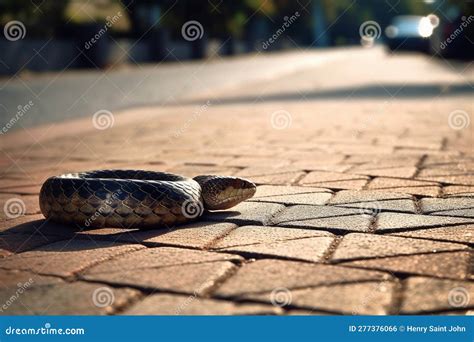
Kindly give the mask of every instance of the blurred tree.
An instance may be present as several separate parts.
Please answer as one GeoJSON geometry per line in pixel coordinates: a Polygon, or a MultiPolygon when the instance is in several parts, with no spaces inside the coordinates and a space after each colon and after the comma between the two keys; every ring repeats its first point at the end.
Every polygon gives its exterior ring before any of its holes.
{"type": "Polygon", "coordinates": [[[68,6],[69,0],[54,1],[34,0],[4,0],[0,2],[0,24],[3,25],[12,20],[20,20],[27,28],[29,37],[36,36],[41,36],[41,37],[53,35],[56,29],[65,22],[65,17],[64,15],[66,7],[68,6]]]}

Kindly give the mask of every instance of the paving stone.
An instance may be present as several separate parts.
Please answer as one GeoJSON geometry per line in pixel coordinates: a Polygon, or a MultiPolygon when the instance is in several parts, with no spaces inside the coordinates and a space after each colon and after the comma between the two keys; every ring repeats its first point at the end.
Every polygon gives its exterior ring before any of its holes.
{"type": "Polygon", "coordinates": [[[449,197],[474,197],[474,186],[466,186],[450,185],[452,186],[447,186],[443,187],[443,194],[449,197]]]}
{"type": "Polygon", "coordinates": [[[356,174],[372,176],[380,176],[406,178],[410,178],[414,176],[417,170],[417,168],[413,166],[409,167],[396,167],[374,168],[367,168],[357,167],[351,170],[351,174],[356,174]]]}
{"type": "Polygon", "coordinates": [[[104,228],[81,232],[77,235],[83,235],[87,238],[100,239],[133,243],[142,243],[149,246],[160,245],[169,245],[198,248],[203,249],[209,247],[217,239],[227,234],[233,229],[237,227],[235,224],[229,223],[199,222],[176,227],[170,230],[166,229],[146,230],[129,230],[110,228],[104,228]]]}
{"type": "Polygon", "coordinates": [[[287,195],[291,195],[313,193],[332,193],[332,191],[328,189],[324,188],[312,187],[290,186],[284,186],[276,185],[278,186],[270,185],[259,185],[255,194],[250,200],[257,200],[263,199],[267,197],[275,197],[287,195]]]}
{"type": "Polygon", "coordinates": [[[369,269],[373,269],[392,272],[448,278],[459,279],[464,279],[468,278],[470,271],[470,265],[471,253],[467,251],[465,252],[455,252],[428,254],[424,254],[403,256],[383,258],[360,260],[342,263],[344,265],[360,267],[369,269]]]}
{"type": "Polygon", "coordinates": [[[381,177],[377,177],[368,183],[367,189],[372,190],[383,190],[392,192],[396,192],[409,194],[427,196],[438,196],[440,192],[440,187],[438,183],[434,182],[424,181],[420,181],[408,179],[402,179],[381,177]]]}
{"type": "Polygon", "coordinates": [[[12,254],[19,253],[33,249],[39,246],[48,244],[63,239],[59,237],[53,237],[41,235],[12,234],[10,233],[0,233],[0,258],[5,257],[12,254]]]}
{"type": "Polygon", "coordinates": [[[314,230],[265,226],[243,226],[235,229],[212,245],[213,249],[227,248],[232,247],[275,242],[312,237],[332,237],[333,235],[327,232],[314,230]]]}
{"type": "Polygon", "coordinates": [[[49,220],[45,220],[43,215],[26,215],[16,219],[4,221],[0,221],[0,232],[5,233],[16,233],[30,235],[40,235],[53,236],[66,238],[70,238],[82,228],[53,222],[49,220]]]}
{"type": "Polygon", "coordinates": [[[294,261],[272,260],[268,259],[266,260],[258,260],[254,262],[243,265],[233,276],[228,279],[219,287],[215,293],[216,296],[225,297],[237,297],[251,293],[270,292],[277,288],[284,288],[289,289],[310,287],[335,284],[349,282],[374,281],[385,280],[391,278],[388,274],[376,271],[361,270],[330,265],[314,264],[294,261]]]}
{"type": "Polygon", "coordinates": [[[318,186],[320,187],[340,189],[360,189],[368,182],[368,177],[363,176],[359,175],[353,175],[340,173],[319,171],[314,171],[307,174],[304,178],[300,180],[299,184],[302,185],[318,186]]]}
{"type": "Polygon", "coordinates": [[[372,219],[371,221],[371,216],[367,215],[348,215],[350,216],[331,217],[327,218],[313,219],[294,221],[287,221],[277,224],[279,226],[300,228],[311,229],[326,229],[337,233],[352,232],[369,232],[372,219]]]}
{"type": "Polygon", "coordinates": [[[465,223],[474,223],[474,219],[465,218],[442,216],[420,215],[397,213],[382,213],[378,215],[377,226],[377,231],[391,231],[412,228],[428,228],[442,226],[457,225],[465,223]]]}
{"type": "Polygon", "coordinates": [[[387,211],[398,211],[414,213],[416,211],[414,203],[411,199],[411,196],[404,194],[379,191],[362,190],[360,191],[340,191],[330,200],[329,204],[339,206],[353,208],[359,208],[368,213],[372,212],[387,211]]]}
{"type": "MultiPolygon", "coordinates": [[[[382,281],[380,282],[366,282],[362,283],[333,285],[306,289],[287,290],[286,303],[292,306],[301,308],[327,311],[333,313],[359,315],[379,315],[388,314],[393,300],[394,285],[388,281],[382,281]]],[[[244,295],[243,298],[272,302],[273,298],[276,295],[271,292],[264,294],[252,294],[244,295]]]]}
{"type": "Polygon", "coordinates": [[[0,315],[102,315],[112,313],[115,308],[124,306],[138,296],[139,291],[127,288],[113,289],[104,285],[80,282],[68,283],[58,283],[38,286],[34,284],[30,287],[26,287],[22,293],[17,292],[19,288],[6,288],[0,290],[0,303],[12,303],[0,311],[0,315]],[[12,296],[17,299],[12,301],[12,296]]]}
{"type": "Polygon", "coordinates": [[[119,255],[131,252],[146,247],[138,245],[131,245],[101,241],[71,240],[73,241],[61,241],[42,246],[36,249],[19,254],[9,256],[0,260],[0,268],[9,269],[26,270],[45,275],[56,275],[66,277],[70,276],[87,268],[95,264],[119,255]]]}
{"type": "Polygon", "coordinates": [[[341,242],[338,246],[331,259],[333,261],[356,259],[405,255],[424,253],[432,253],[444,251],[456,251],[468,249],[466,245],[459,244],[408,238],[393,236],[370,234],[353,233],[345,235],[341,242]]]}
{"type": "Polygon", "coordinates": [[[329,204],[337,205],[344,204],[349,204],[363,202],[374,201],[397,200],[408,200],[413,198],[410,195],[385,191],[375,190],[361,190],[357,191],[349,190],[343,190],[338,192],[333,196],[329,202],[329,204]]]}
{"type": "Polygon", "coordinates": [[[302,204],[311,205],[323,205],[331,198],[332,194],[327,192],[322,192],[320,193],[311,193],[295,194],[274,196],[270,196],[252,199],[249,201],[258,202],[263,202],[280,203],[288,205],[302,204]]]}
{"type": "Polygon", "coordinates": [[[217,253],[204,251],[185,249],[170,247],[155,247],[142,249],[101,263],[88,269],[86,273],[91,274],[99,273],[118,272],[122,270],[132,270],[174,266],[184,264],[194,264],[206,262],[221,261],[232,261],[237,262],[243,260],[240,256],[223,253],[217,253]]]}
{"type": "Polygon", "coordinates": [[[468,243],[474,243],[474,227],[473,223],[468,225],[463,225],[446,227],[442,227],[427,229],[413,230],[402,232],[391,233],[390,235],[394,235],[401,236],[421,238],[436,240],[441,240],[453,242],[468,243]]]}
{"type": "Polygon", "coordinates": [[[287,208],[281,212],[272,219],[272,222],[277,223],[283,223],[293,221],[297,221],[320,218],[337,217],[362,214],[361,210],[355,209],[342,208],[331,206],[316,206],[300,205],[296,205],[287,208]]]}
{"type": "Polygon", "coordinates": [[[40,275],[25,271],[13,270],[2,270],[0,274],[0,291],[3,289],[19,288],[20,287],[27,288],[33,285],[37,286],[44,285],[54,284],[58,283],[62,283],[61,279],[57,277],[40,275]]]}
{"type": "Polygon", "coordinates": [[[469,309],[474,307],[474,282],[441,279],[421,277],[412,277],[405,280],[405,288],[401,308],[401,313],[413,314],[418,313],[429,313],[439,311],[469,309]]]}
{"type": "Polygon", "coordinates": [[[474,198],[464,197],[458,198],[434,199],[425,198],[421,200],[421,204],[422,212],[424,213],[436,215],[455,216],[474,218],[474,198]]]}
{"type": "Polygon", "coordinates": [[[314,237],[308,238],[268,243],[230,247],[222,250],[232,253],[244,254],[248,256],[264,256],[277,257],[314,262],[321,262],[329,249],[334,239],[333,237],[314,237]]]}
{"type": "Polygon", "coordinates": [[[229,301],[200,298],[194,295],[188,296],[165,294],[156,294],[147,297],[124,312],[127,315],[273,315],[282,313],[282,309],[276,306],[261,304],[234,303],[229,301]]]}
{"type": "Polygon", "coordinates": [[[230,222],[238,224],[257,224],[266,225],[270,223],[270,219],[277,213],[285,208],[284,205],[273,203],[243,202],[229,210],[223,211],[205,212],[202,218],[203,220],[225,222],[230,222]]]}
{"type": "Polygon", "coordinates": [[[416,177],[420,179],[425,179],[427,180],[453,184],[466,185],[470,186],[474,185],[474,175],[470,174],[466,174],[468,175],[446,175],[442,176],[420,177],[416,177]]]}
{"type": "Polygon", "coordinates": [[[173,266],[144,268],[123,270],[113,272],[84,274],[83,278],[89,280],[97,281],[124,286],[129,286],[164,291],[170,291],[184,293],[204,295],[210,291],[219,282],[234,271],[236,267],[233,263],[226,261],[214,262],[192,264],[188,264],[173,266]]]}

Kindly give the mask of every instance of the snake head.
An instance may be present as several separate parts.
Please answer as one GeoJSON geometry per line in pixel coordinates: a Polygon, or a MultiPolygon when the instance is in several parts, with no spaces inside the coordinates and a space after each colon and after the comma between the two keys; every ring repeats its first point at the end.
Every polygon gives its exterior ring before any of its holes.
{"type": "Polygon", "coordinates": [[[211,210],[221,210],[230,208],[247,199],[252,197],[256,191],[256,185],[248,180],[242,178],[221,176],[205,175],[194,177],[194,180],[200,184],[202,191],[201,195],[206,209],[211,210]]]}

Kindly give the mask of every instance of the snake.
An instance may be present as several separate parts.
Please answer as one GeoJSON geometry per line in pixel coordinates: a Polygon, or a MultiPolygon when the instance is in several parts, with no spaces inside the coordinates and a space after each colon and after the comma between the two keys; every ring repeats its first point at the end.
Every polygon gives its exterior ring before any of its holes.
{"type": "Polygon", "coordinates": [[[191,178],[171,173],[140,170],[96,170],[92,171],[62,174],[48,178],[42,185],[39,196],[40,209],[45,218],[56,222],[79,226],[100,228],[107,227],[150,229],[173,226],[197,220],[207,211],[228,209],[253,196],[256,191],[256,185],[250,181],[243,178],[214,175],[201,175],[191,178]]]}

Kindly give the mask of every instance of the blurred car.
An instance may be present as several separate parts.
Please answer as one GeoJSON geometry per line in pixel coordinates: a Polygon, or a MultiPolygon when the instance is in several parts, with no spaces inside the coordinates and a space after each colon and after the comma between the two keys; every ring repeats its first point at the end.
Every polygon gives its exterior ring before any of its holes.
{"type": "Polygon", "coordinates": [[[430,42],[428,38],[432,35],[434,26],[428,17],[411,15],[403,15],[401,16],[397,16],[393,18],[391,24],[385,30],[386,41],[389,49],[393,51],[398,50],[405,50],[429,52],[430,48],[430,42]]]}

